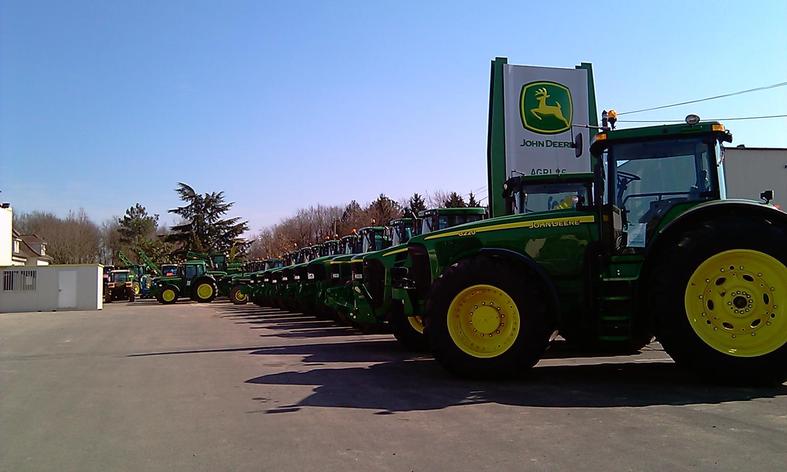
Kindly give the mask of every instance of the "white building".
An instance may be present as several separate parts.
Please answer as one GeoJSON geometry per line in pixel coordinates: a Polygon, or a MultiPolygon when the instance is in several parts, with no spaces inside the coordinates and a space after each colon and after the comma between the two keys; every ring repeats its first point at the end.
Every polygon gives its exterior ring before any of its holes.
{"type": "Polygon", "coordinates": [[[775,197],[772,203],[782,209],[787,210],[787,148],[772,148],[746,147],[742,146],[724,148],[724,166],[727,194],[727,198],[739,198],[760,201],[760,194],[766,190],[773,190],[775,197]]]}
{"type": "Polygon", "coordinates": [[[4,203],[0,205],[0,313],[7,312],[49,311],[66,310],[91,310],[102,309],[103,303],[102,266],[97,264],[87,265],[49,265],[52,260],[46,253],[46,242],[35,234],[23,235],[13,229],[13,213],[9,204],[4,203]]]}
{"type": "Polygon", "coordinates": [[[52,258],[46,254],[46,242],[36,234],[31,234],[27,235],[21,234],[13,228],[13,211],[9,203],[4,203],[0,205],[0,266],[43,266],[48,265],[52,262],[52,258]]]}

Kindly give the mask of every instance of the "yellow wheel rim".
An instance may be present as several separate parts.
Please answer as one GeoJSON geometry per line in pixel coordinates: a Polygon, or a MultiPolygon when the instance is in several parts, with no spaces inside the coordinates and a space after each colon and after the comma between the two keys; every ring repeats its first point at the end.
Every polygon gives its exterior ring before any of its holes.
{"type": "Polygon", "coordinates": [[[706,344],[720,352],[737,357],[753,357],[765,355],[782,347],[787,341],[787,267],[776,259],[764,253],[752,250],[737,249],[722,252],[709,258],[699,265],[690,278],[685,293],[684,302],[687,316],[694,331],[706,344]]]}
{"type": "Polygon", "coordinates": [[[247,300],[248,296],[240,290],[237,290],[235,293],[235,300],[239,302],[242,302],[247,300]]]}
{"type": "Polygon", "coordinates": [[[176,299],[176,293],[171,289],[165,289],[162,293],[162,299],[167,302],[170,302],[176,299]]]}
{"type": "Polygon", "coordinates": [[[139,283],[135,282],[133,285],[133,290],[135,294],[135,295],[139,295],[141,291],[141,288],[139,283]]]}
{"type": "Polygon", "coordinates": [[[515,302],[506,292],[494,286],[488,285],[473,285],[463,290],[455,296],[448,309],[447,325],[450,337],[458,348],[467,354],[479,358],[492,358],[503,354],[516,342],[520,329],[520,314],[515,302]]]}
{"type": "Polygon", "coordinates": [[[423,318],[420,316],[411,316],[407,318],[407,319],[411,327],[417,332],[423,335],[425,327],[423,322],[423,318]]]}
{"type": "Polygon", "coordinates": [[[201,283],[197,288],[197,294],[200,299],[206,299],[210,298],[213,294],[213,287],[208,283],[201,283]]]}

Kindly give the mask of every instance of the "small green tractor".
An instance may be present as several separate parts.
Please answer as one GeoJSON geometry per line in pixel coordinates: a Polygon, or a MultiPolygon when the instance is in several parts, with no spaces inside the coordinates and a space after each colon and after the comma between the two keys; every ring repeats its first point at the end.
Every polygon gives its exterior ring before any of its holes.
{"type": "Polygon", "coordinates": [[[188,298],[201,303],[209,303],[218,295],[217,281],[213,274],[209,272],[205,260],[191,260],[179,265],[175,275],[155,277],[152,282],[152,294],[161,304],[174,304],[181,298],[188,298]]]}
{"type": "Polygon", "coordinates": [[[592,173],[567,177],[558,190],[556,178],[521,177],[505,183],[513,214],[416,236],[408,241],[409,268],[394,273],[394,286],[401,287],[414,314],[422,314],[431,347],[440,364],[456,374],[477,377],[515,376],[533,366],[544,354],[556,332],[571,342],[608,352],[616,348],[627,353],[641,348],[655,336],[678,365],[687,367],[700,376],[733,383],[783,383],[787,374],[787,214],[772,206],[755,202],[725,199],[722,143],[732,141],[731,134],[718,122],[685,123],[599,132],[590,145],[592,173]]]}

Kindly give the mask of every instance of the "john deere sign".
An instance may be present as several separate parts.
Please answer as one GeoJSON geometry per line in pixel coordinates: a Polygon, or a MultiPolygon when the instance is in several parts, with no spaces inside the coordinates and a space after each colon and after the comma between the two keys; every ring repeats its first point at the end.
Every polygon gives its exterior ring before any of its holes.
{"type": "Polygon", "coordinates": [[[565,86],[555,82],[540,81],[528,83],[522,86],[520,96],[520,116],[523,127],[533,132],[543,134],[558,134],[569,130],[572,122],[572,102],[571,91],[565,86]]]}
{"type": "Polygon", "coordinates": [[[489,175],[489,198],[492,216],[498,216],[505,213],[505,206],[501,196],[503,183],[513,176],[536,176],[558,174],[586,174],[591,172],[589,145],[591,136],[595,134],[596,116],[591,64],[583,64],[574,68],[558,68],[510,65],[505,58],[496,58],[492,64],[488,157],[489,175]],[[582,135],[583,148],[580,156],[576,157],[573,143],[578,134],[582,135]]]}

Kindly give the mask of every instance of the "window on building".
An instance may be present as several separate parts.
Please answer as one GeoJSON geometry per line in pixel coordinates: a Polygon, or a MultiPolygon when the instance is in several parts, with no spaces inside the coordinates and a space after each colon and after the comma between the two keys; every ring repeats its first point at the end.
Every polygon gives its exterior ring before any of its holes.
{"type": "Polygon", "coordinates": [[[20,241],[18,240],[14,240],[13,245],[13,252],[15,253],[19,253],[20,251],[20,241]]]}
{"type": "Polygon", "coordinates": [[[36,291],[37,270],[7,270],[3,272],[3,291],[36,291]]]}

